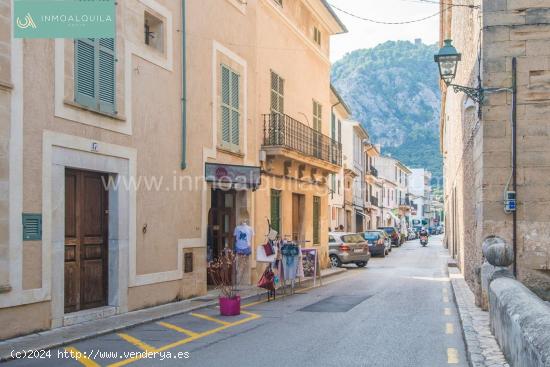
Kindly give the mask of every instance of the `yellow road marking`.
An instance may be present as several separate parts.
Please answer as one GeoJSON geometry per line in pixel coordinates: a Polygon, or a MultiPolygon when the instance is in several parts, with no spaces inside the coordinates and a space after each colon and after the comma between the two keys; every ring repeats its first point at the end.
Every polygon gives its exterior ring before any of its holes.
{"type": "MultiPolygon", "coordinates": [[[[224,325],[217,328],[213,329],[200,333],[195,336],[189,337],[163,346],[156,349],[155,352],[160,352],[168,350],[188,343],[219,332],[234,326],[240,325],[253,320],[261,317],[260,315],[248,312],[246,313],[251,315],[251,316],[232,323],[228,323],[228,325],[224,325]]],[[[142,354],[141,355],[108,365],[110,367],[118,367],[126,365],[134,362],[143,358],[142,354]]]]}
{"type": "Polygon", "coordinates": [[[155,352],[156,350],[157,349],[140,340],[127,334],[123,333],[118,333],[117,335],[126,341],[132,344],[142,350],[148,352],[155,352]]]}
{"type": "Polygon", "coordinates": [[[166,328],[185,334],[189,336],[197,336],[199,333],[194,332],[190,330],[182,328],[176,325],[164,322],[157,322],[157,324],[166,328]]]}
{"type": "Polygon", "coordinates": [[[217,319],[218,318],[211,317],[207,315],[195,313],[190,313],[190,315],[195,317],[210,321],[218,323],[225,326],[232,325],[230,324],[232,323],[221,320],[217,319]]]}
{"type": "Polygon", "coordinates": [[[446,334],[453,334],[454,332],[454,325],[451,323],[446,323],[446,334]]]}
{"type": "Polygon", "coordinates": [[[266,303],[268,301],[266,300],[259,300],[261,301],[252,302],[244,305],[240,307],[242,308],[240,309],[245,308],[246,308],[254,306],[260,304],[266,303]]]}
{"type": "Polygon", "coordinates": [[[78,362],[83,365],[87,367],[99,367],[101,366],[89,358],[77,349],[73,347],[66,347],[65,350],[69,353],[71,353],[71,357],[72,357],[78,362]]]}
{"type": "Polygon", "coordinates": [[[444,315],[446,316],[450,316],[451,314],[451,309],[446,307],[444,310],[444,315]]]}
{"type": "Polygon", "coordinates": [[[447,348],[447,352],[448,364],[458,364],[459,362],[458,352],[457,349],[453,348],[447,348]]]}

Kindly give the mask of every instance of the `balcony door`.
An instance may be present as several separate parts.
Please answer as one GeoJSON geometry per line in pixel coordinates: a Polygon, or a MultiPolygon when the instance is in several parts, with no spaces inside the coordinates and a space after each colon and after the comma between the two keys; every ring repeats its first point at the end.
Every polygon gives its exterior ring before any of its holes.
{"type": "Polygon", "coordinates": [[[322,159],[322,108],[321,104],[314,100],[313,103],[313,156],[322,159]]]}

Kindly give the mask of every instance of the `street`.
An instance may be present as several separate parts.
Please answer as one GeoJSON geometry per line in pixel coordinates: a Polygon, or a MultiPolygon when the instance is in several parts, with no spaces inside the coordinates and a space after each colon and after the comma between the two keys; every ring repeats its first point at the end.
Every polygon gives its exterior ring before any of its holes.
{"type": "Polygon", "coordinates": [[[461,330],[446,270],[447,255],[439,237],[432,237],[428,246],[423,249],[417,240],[408,242],[385,258],[373,258],[364,270],[351,265],[346,273],[327,279],[323,287],[301,291],[290,297],[278,297],[276,301],[258,303],[256,299],[246,300],[243,314],[235,318],[220,317],[216,308],[198,310],[194,313],[174,316],[152,323],[87,340],[43,354],[44,359],[21,359],[8,362],[7,367],[26,366],[120,366],[130,364],[137,366],[220,366],[260,366],[277,359],[277,365],[322,366],[442,366],[448,365],[467,366],[461,330]]]}

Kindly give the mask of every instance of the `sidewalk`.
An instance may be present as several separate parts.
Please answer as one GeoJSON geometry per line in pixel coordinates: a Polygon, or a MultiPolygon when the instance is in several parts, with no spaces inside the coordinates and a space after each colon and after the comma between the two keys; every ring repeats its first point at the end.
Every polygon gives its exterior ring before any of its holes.
{"type": "Polygon", "coordinates": [[[489,313],[478,308],[475,304],[474,295],[467,284],[459,270],[455,267],[448,267],[449,275],[462,326],[466,347],[466,351],[470,366],[475,367],[509,367],[502,352],[490,330],[489,321],[489,313]]]}
{"type": "MultiPolygon", "coordinates": [[[[217,304],[218,291],[212,291],[202,296],[178,302],[152,307],[102,319],[31,334],[7,340],[0,342],[0,362],[11,358],[12,351],[29,350],[39,350],[48,349],[109,333],[130,327],[158,320],[166,317],[189,312],[217,304]]],[[[242,300],[265,297],[266,291],[254,286],[250,286],[240,291],[242,300]]],[[[346,268],[330,268],[321,270],[321,278],[325,278],[346,272],[346,268]]],[[[301,281],[301,288],[313,287],[313,281],[310,277],[301,281]]]]}

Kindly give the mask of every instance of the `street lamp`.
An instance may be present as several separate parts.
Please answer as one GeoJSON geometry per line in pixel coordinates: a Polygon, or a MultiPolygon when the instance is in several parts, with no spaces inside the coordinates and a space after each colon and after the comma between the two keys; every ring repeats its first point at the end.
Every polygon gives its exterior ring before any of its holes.
{"type": "Polygon", "coordinates": [[[483,101],[483,89],[479,87],[478,88],[474,88],[457,85],[452,83],[456,75],[458,63],[461,59],[461,55],[452,44],[452,40],[449,39],[444,40],[444,45],[434,57],[434,61],[438,64],[440,77],[444,81],[447,86],[452,86],[456,93],[460,91],[465,93],[473,100],[479,103],[483,101]]]}

